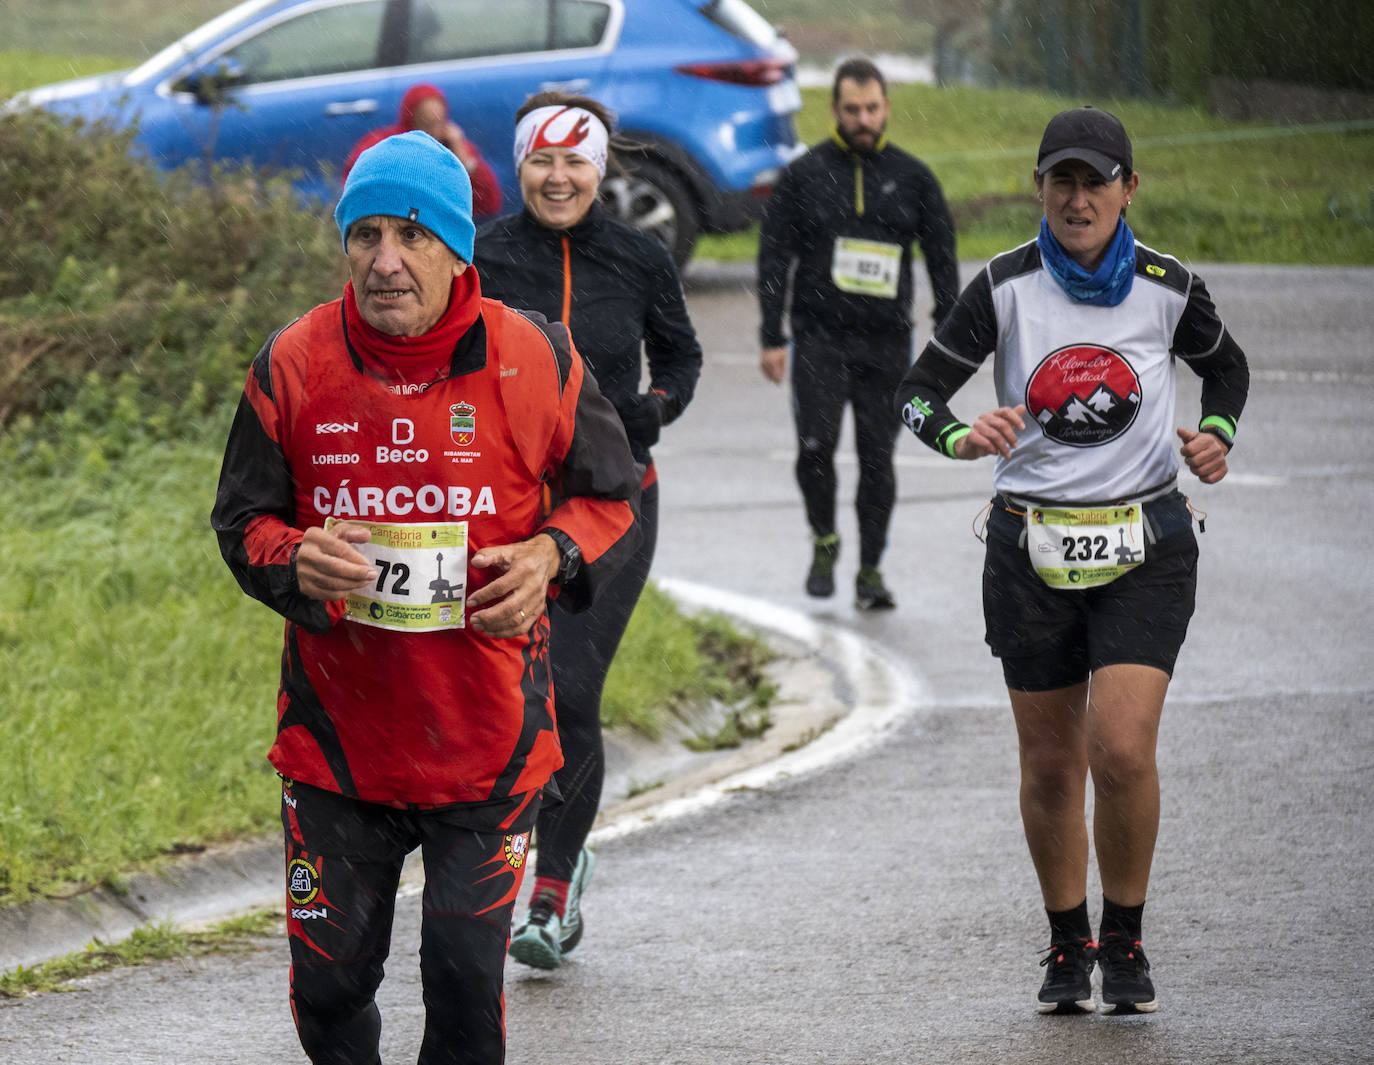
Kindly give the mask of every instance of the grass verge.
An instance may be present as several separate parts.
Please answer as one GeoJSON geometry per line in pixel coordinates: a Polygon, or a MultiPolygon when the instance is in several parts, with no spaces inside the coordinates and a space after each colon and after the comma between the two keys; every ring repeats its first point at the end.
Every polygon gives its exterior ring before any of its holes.
{"type": "Polygon", "coordinates": [[[26,88],[119,70],[133,65],[127,60],[109,56],[61,55],[12,48],[0,51],[0,103],[26,88]]]}
{"type": "MultiPolygon", "coordinates": [[[[59,55],[114,57],[104,67],[87,71],[92,73],[135,65],[193,29],[234,6],[232,0],[176,0],[175,4],[160,0],[101,0],[100,4],[85,0],[4,0],[6,43],[12,48],[59,55]]],[[[29,83],[41,84],[52,77],[29,83]]]]}
{"type": "MultiPolygon", "coordinates": [[[[627,636],[614,661],[603,698],[602,720],[609,725],[626,725],[653,739],[661,738],[670,713],[686,714],[687,710],[714,701],[730,717],[742,715],[750,721],[766,710],[776,696],[776,686],[764,675],[764,668],[775,656],[766,643],[739,630],[725,616],[707,612],[688,618],[679,611],[669,596],[651,582],[646,588],[632,621],[633,641],[627,636]]],[[[692,742],[698,749],[738,744],[692,742]]]]}
{"type": "MultiPolygon", "coordinates": [[[[242,594],[221,561],[207,522],[221,455],[217,424],[185,442],[135,448],[114,466],[96,461],[69,471],[60,494],[48,477],[18,475],[6,485],[10,513],[24,517],[0,530],[0,700],[6,724],[0,737],[0,905],[71,891],[85,884],[116,882],[121,870],[216,842],[275,829],[279,809],[274,774],[263,757],[272,740],[282,621],[242,594]]],[[[665,715],[684,703],[717,699],[740,703],[760,698],[755,674],[733,667],[719,649],[730,626],[718,620],[694,621],[652,584],[631,624],[607,684],[603,712],[608,725],[661,735],[665,715]]],[[[731,634],[737,654],[756,662],[766,653],[747,637],[731,634]]]]}
{"type": "Polygon", "coordinates": [[[167,922],[136,929],[126,940],[110,945],[96,938],[83,950],[31,966],[20,966],[13,970],[0,973],[0,999],[10,999],[48,992],[70,990],[73,982],[107,971],[169,959],[228,953],[245,953],[259,948],[264,940],[284,936],[284,916],[281,910],[267,909],[219,923],[204,931],[179,930],[167,922]]]}
{"type": "MultiPolygon", "coordinates": [[[[1133,138],[1135,167],[1141,174],[1141,188],[1130,210],[1130,223],[1139,240],[1189,261],[1351,265],[1374,265],[1374,122],[1301,126],[1230,122],[1200,111],[1135,100],[1095,101],[1119,115],[1133,138]]],[[[892,85],[889,136],[895,144],[925,160],[941,182],[955,219],[960,256],[982,260],[1034,237],[1040,218],[1032,177],[1039,140],[1048,117],[1083,100],[1021,91],[915,85],[892,85]]],[[[828,89],[806,89],[797,125],[802,141],[811,145],[829,135],[831,124],[828,89]]],[[[704,258],[744,261],[756,255],[755,233],[704,237],[697,253],[704,258]]]]}

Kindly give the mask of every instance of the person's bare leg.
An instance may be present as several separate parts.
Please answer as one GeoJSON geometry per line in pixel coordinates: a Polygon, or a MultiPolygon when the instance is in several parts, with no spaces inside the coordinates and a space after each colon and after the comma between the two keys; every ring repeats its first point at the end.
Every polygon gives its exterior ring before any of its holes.
{"type": "Polygon", "coordinates": [[[1158,1007],[1149,964],[1141,944],[1141,920],[1158,832],[1160,803],[1156,751],[1157,733],[1169,679],[1165,672],[1149,666],[1123,664],[1099,668],[1091,678],[1086,725],[1089,759],[1094,790],[1093,836],[1103,888],[1103,916],[1097,945],[1103,1007],[1111,1011],[1151,1013],[1158,1007]]]}
{"type": "Polygon", "coordinates": [[[1087,757],[1094,786],[1093,838],[1105,897],[1122,906],[1138,906],[1145,901],[1159,824],[1160,802],[1156,750],[1158,729],[1170,677],[1164,671],[1144,665],[1124,664],[1099,668],[1090,682],[1085,725],[1087,757]]]}
{"type": "Polygon", "coordinates": [[[1075,907],[1086,898],[1088,846],[1085,806],[1089,759],[1085,718],[1088,687],[1086,683],[1045,692],[1008,691],[1018,734],[1021,773],[1020,806],[1025,835],[1047,910],[1062,911],[1075,907]]]}

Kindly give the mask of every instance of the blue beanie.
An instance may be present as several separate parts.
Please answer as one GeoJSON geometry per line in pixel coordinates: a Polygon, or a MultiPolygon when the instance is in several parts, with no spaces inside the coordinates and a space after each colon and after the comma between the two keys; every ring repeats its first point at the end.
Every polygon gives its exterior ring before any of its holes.
{"type": "Polygon", "coordinates": [[[466,170],[454,154],[427,133],[415,130],[385,138],[360,154],[348,176],[334,216],[347,251],[347,234],[352,224],[362,218],[377,215],[393,216],[415,222],[432,232],[464,262],[472,262],[475,227],[473,219],[471,182],[466,170]]]}

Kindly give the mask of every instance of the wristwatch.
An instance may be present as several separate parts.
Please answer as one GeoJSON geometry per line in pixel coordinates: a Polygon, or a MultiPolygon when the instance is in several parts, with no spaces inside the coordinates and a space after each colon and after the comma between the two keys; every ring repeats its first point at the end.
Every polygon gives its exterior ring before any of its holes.
{"type": "Polygon", "coordinates": [[[540,531],[552,539],[558,548],[560,560],[555,582],[561,585],[566,585],[574,579],[581,569],[582,559],[580,548],[565,532],[556,528],[546,528],[540,531]]]}

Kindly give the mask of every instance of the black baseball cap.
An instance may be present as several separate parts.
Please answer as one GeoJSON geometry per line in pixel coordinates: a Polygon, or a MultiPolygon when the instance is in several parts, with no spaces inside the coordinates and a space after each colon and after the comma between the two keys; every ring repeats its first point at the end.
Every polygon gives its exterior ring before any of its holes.
{"type": "Polygon", "coordinates": [[[1037,168],[1042,174],[1064,159],[1077,159],[1088,163],[1106,179],[1113,180],[1129,175],[1133,171],[1131,142],[1120,120],[1106,111],[1088,105],[1056,114],[1046,127],[1039,149],[1037,168]]]}

